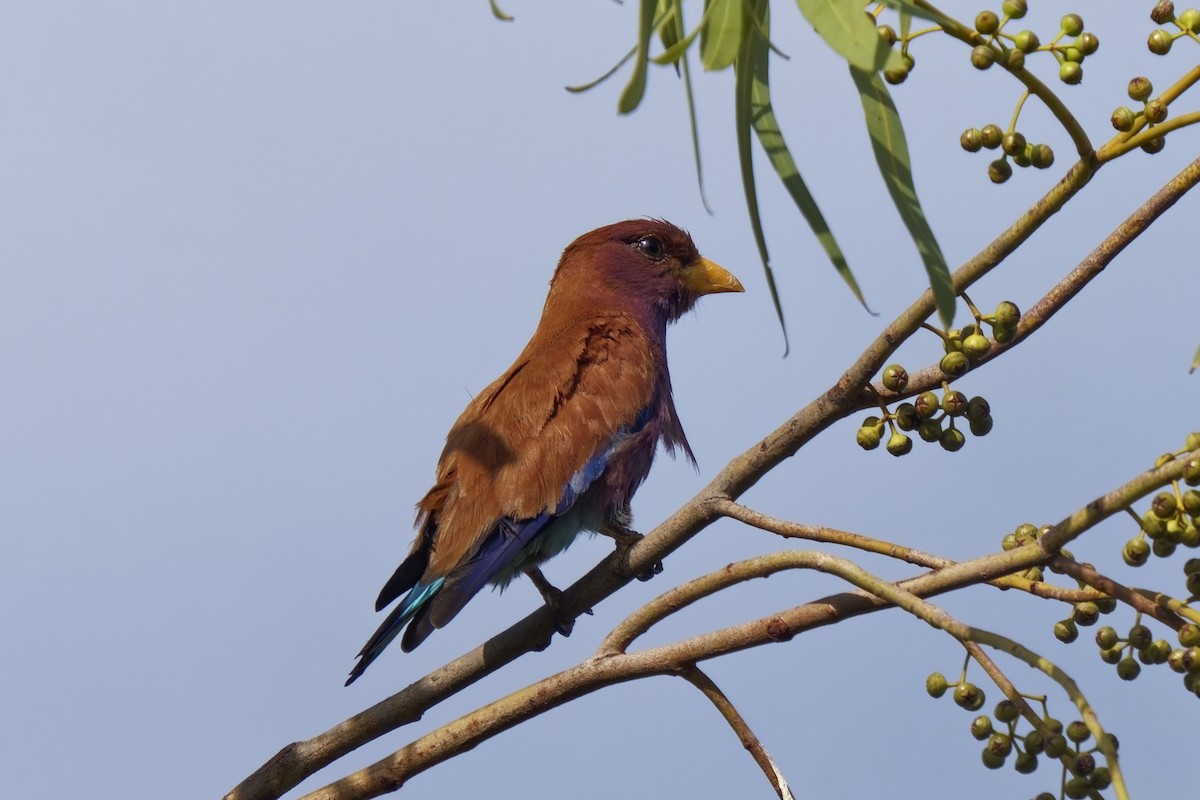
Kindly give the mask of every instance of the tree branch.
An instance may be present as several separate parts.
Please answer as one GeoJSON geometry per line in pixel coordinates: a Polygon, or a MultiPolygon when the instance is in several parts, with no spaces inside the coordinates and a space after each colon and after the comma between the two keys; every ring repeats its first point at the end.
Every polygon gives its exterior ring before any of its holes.
{"type": "MultiPolygon", "coordinates": [[[[369,741],[420,718],[426,710],[524,654],[546,648],[555,628],[554,616],[542,607],[495,637],[383,701],[309,740],[291,743],[226,795],[227,800],[262,800],[279,797],[307,777],[369,741]]],[[[652,531],[627,554],[632,574],[646,571],[719,518],[718,502],[736,498],[826,428],[864,405],[864,387],[893,351],[934,311],[932,294],[928,289],[875,339],[833,386],[762,440],[731,461],[703,490],[652,531]]],[[[1143,205],[1052,293],[1022,319],[1017,343],[1034,330],[1200,179],[1200,158],[1143,205]]],[[[955,289],[962,291],[991,270],[1052,216],[1089,181],[1097,166],[1079,161],[1069,169],[1063,179],[981,252],[954,272],[955,289]]],[[[792,636],[800,630],[880,607],[879,600],[851,592],[750,625],[757,634],[730,638],[726,652],[792,636]]],[[[1023,548],[967,563],[913,580],[932,582],[931,592],[1002,576],[1047,561],[1056,551],[1023,552],[1023,548]]],[[[598,564],[563,594],[564,612],[576,617],[628,583],[611,556],[598,564]]],[[[994,348],[992,358],[1009,348],[994,348]]],[[[1170,464],[1155,473],[1171,471],[1170,464]]]]}

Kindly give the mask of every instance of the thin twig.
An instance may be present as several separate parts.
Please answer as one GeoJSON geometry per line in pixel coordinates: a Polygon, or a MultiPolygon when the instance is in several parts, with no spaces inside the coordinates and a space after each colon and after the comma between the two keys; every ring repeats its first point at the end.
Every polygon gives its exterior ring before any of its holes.
{"type": "Polygon", "coordinates": [[[680,670],[678,674],[702,692],[714,705],[738,737],[743,747],[750,753],[781,800],[796,800],[783,774],[735,706],[708,675],[693,664],[680,670]]]}

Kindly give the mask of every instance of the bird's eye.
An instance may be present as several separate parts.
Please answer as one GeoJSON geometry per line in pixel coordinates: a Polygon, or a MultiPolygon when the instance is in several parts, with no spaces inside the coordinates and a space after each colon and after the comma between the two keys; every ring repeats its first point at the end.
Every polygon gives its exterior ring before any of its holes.
{"type": "Polygon", "coordinates": [[[657,237],[651,236],[646,236],[641,238],[634,243],[635,248],[644,256],[654,261],[661,260],[665,255],[664,247],[661,241],[657,237]]]}

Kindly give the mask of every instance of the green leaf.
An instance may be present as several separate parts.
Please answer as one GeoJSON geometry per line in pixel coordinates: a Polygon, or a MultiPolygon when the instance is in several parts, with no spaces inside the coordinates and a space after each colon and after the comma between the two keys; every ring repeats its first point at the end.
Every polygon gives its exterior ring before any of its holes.
{"type": "Polygon", "coordinates": [[[599,77],[585,84],[568,86],[564,87],[568,92],[575,93],[581,93],[590,90],[615,74],[620,68],[636,55],[637,51],[636,47],[629,50],[613,67],[599,77]]]}
{"type": "Polygon", "coordinates": [[[638,41],[636,47],[636,58],[633,75],[619,98],[618,107],[619,113],[626,114],[632,112],[640,103],[644,95],[646,85],[650,39],[653,32],[656,7],[656,0],[641,0],[639,14],[638,41]]]}
{"type": "Polygon", "coordinates": [[[911,0],[879,0],[882,5],[889,7],[906,15],[910,15],[929,20],[937,24],[945,26],[947,18],[939,12],[921,7],[911,0]]]}
{"type": "Polygon", "coordinates": [[[884,42],[871,18],[864,11],[862,0],[797,0],[800,11],[826,43],[857,68],[869,72],[876,72],[888,65],[889,60],[901,56],[884,42]]]}
{"type": "Polygon", "coordinates": [[[830,228],[800,174],[783,136],[772,106],[769,87],[769,55],[766,39],[769,16],[757,21],[762,26],[762,37],[755,33],[751,47],[751,123],[762,147],[781,181],[837,271],[860,303],[867,308],[862,292],[830,228]]]}
{"type": "MultiPolygon", "coordinates": [[[[656,16],[663,21],[658,27],[658,32],[664,51],[668,51],[679,42],[682,36],[682,25],[677,23],[676,15],[680,13],[679,3],[672,0],[659,0],[658,7],[661,11],[656,11],[656,16]]],[[[670,63],[668,62],[658,62],[656,57],[656,63],[670,63]]]]}
{"type": "MultiPolygon", "coordinates": [[[[755,54],[754,50],[761,39],[755,36],[748,36],[742,42],[735,64],[735,111],[738,153],[744,190],[753,233],[771,296],[784,338],[786,356],[790,348],[788,340],[784,316],[765,241],[758,206],[751,147],[751,137],[753,124],[752,111],[755,54]]],[[[755,0],[753,13],[756,19],[765,20],[767,13],[767,0],[755,0]]]]}
{"type": "Polygon", "coordinates": [[[952,326],[955,307],[955,293],[944,257],[921,208],[914,186],[906,140],[898,113],[885,85],[877,74],[865,72],[851,66],[850,71],[859,91],[874,153],[886,186],[903,221],[913,239],[927,272],[939,316],[946,327],[952,326]]]}
{"type": "Polygon", "coordinates": [[[489,0],[491,10],[495,18],[501,21],[513,21],[514,17],[504,12],[498,5],[495,0],[489,0]]]}
{"type": "MultiPolygon", "coordinates": [[[[705,9],[699,23],[691,33],[676,42],[661,53],[651,59],[655,64],[664,65],[674,63],[680,59],[690,48],[697,36],[701,35],[713,10],[713,6],[709,5],[705,9]]],[[[680,9],[676,17],[679,21],[680,34],[683,30],[682,21],[682,13],[680,9]]]]}
{"type": "Polygon", "coordinates": [[[738,57],[746,35],[745,22],[746,11],[745,0],[706,0],[705,17],[711,12],[711,17],[702,28],[701,39],[701,60],[705,70],[716,71],[722,70],[733,64],[738,57]]]}
{"type": "MultiPolygon", "coordinates": [[[[690,74],[690,61],[685,48],[680,60],[687,104],[692,145],[693,149],[699,194],[704,208],[709,215],[713,214],[705,193],[699,139],[692,84],[690,74]]],[[[677,34],[681,35],[685,28],[683,20],[682,5],[682,0],[673,0],[674,12],[674,18],[673,22],[677,29],[677,34]]]]}

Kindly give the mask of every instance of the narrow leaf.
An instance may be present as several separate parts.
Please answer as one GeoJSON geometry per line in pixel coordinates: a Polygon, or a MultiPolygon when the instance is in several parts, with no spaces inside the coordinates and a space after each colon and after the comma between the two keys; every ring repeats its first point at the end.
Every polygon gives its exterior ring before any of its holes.
{"type": "MultiPolygon", "coordinates": [[[[699,192],[702,203],[707,213],[711,216],[713,212],[707,199],[704,184],[701,155],[699,145],[698,125],[696,117],[692,83],[690,75],[690,60],[685,49],[680,60],[681,65],[687,103],[691,137],[699,192]]],[[[682,6],[682,0],[673,0],[675,17],[673,21],[677,28],[677,34],[681,36],[684,29],[682,6]]]]}
{"type": "Polygon", "coordinates": [[[640,0],[638,38],[634,71],[629,83],[623,91],[618,103],[618,112],[624,114],[632,112],[640,104],[645,91],[647,75],[650,40],[653,32],[656,4],[655,0],[640,0]]]}
{"type": "MultiPolygon", "coordinates": [[[[804,181],[785,141],[771,103],[769,84],[769,53],[764,39],[757,34],[753,36],[751,63],[752,75],[751,100],[751,122],[762,147],[783,184],[837,271],[860,303],[867,308],[862,292],[833,234],[804,181]]],[[[763,37],[767,33],[765,26],[769,24],[769,18],[755,21],[762,27],[763,37]]]]}
{"type": "Polygon", "coordinates": [[[513,21],[514,17],[504,12],[498,5],[495,0],[489,0],[492,13],[497,20],[504,21],[513,21]]]}
{"type": "Polygon", "coordinates": [[[944,26],[947,20],[943,15],[936,11],[921,7],[911,0],[879,0],[882,5],[889,7],[904,14],[929,20],[937,24],[944,26]]]}
{"type": "Polygon", "coordinates": [[[826,43],[857,68],[869,72],[877,72],[888,64],[890,58],[899,58],[899,54],[884,42],[875,25],[864,11],[862,0],[797,0],[800,11],[826,43]]]}
{"type": "MultiPolygon", "coordinates": [[[[705,9],[699,23],[693,31],[685,37],[681,39],[658,55],[651,59],[655,64],[664,65],[674,63],[680,59],[690,48],[697,36],[701,35],[713,10],[713,5],[708,5],[705,9]]],[[[682,20],[682,11],[677,14],[677,19],[682,20]]],[[[682,31],[682,21],[679,27],[682,31]]]]}
{"type": "Polygon", "coordinates": [[[711,10],[712,16],[702,28],[701,39],[701,60],[705,70],[716,71],[722,70],[733,64],[738,57],[745,35],[746,0],[706,0],[706,17],[711,10]]]}
{"type": "Polygon", "coordinates": [[[601,76],[588,83],[580,85],[566,86],[565,88],[568,92],[575,93],[581,93],[590,90],[612,76],[638,52],[635,46],[627,52],[614,66],[601,76]]]}
{"type": "Polygon", "coordinates": [[[1198,347],[1193,361],[1191,366],[1189,370],[1189,374],[1194,373],[1200,366],[1200,347],[1198,347]]]}
{"type": "Polygon", "coordinates": [[[937,310],[943,323],[950,328],[955,308],[955,293],[944,257],[921,208],[914,185],[909,154],[899,115],[885,85],[877,74],[862,71],[851,66],[850,71],[859,91],[874,153],[882,176],[894,203],[917,248],[928,274],[937,310]]]}
{"type": "MultiPolygon", "coordinates": [[[[744,191],[753,233],[771,296],[784,338],[786,356],[790,348],[783,311],[769,258],[759,213],[751,147],[754,49],[761,40],[755,36],[747,36],[742,42],[735,64],[735,112],[738,153],[744,191]]],[[[767,0],[755,0],[754,13],[755,19],[764,20],[767,13],[767,0]]]]}

